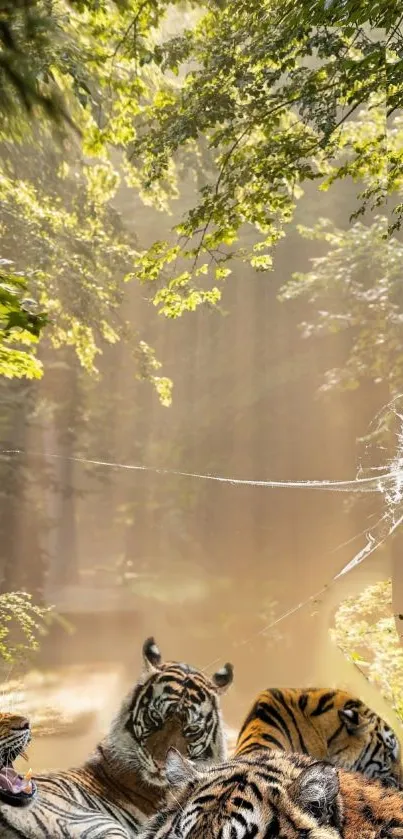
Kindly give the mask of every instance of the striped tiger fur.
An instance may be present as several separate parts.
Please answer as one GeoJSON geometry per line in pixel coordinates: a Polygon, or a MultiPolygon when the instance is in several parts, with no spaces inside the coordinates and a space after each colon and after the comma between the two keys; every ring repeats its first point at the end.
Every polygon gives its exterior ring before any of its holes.
{"type": "Polygon", "coordinates": [[[168,753],[166,769],[173,791],[164,809],[144,826],[140,835],[142,839],[403,839],[403,795],[357,773],[349,773],[323,761],[319,762],[302,755],[267,750],[259,750],[247,757],[238,757],[200,772],[174,749],[168,753]]]}
{"type": "Polygon", "coordinates": [[[233,679],[233,667],[228,663],[210,678],[186,664],[173,662],[163,663],[155,639],[149,638],[143,645],[144,669],[138,682],[123,703],[106,737],[97,747],[94,753],[80,768],[37,775],[38,799],[30,809],[22,813],[0,805],[0,837],[19,837],[23,839],[67,839],[136,836],[140,825],[148,815],[154,814],[164,799],[167,785],[164,766],[166,754],[171,744],[197,763],[207,765],[225,758],[226,748],[218,696],[227,690],[233,679]]]}
{"type": "Polygon", "coordinates": [[[21,777],[13,768],[13,761],[21,755],[25,756],[25,750],[31,740],[31,729],[29,720],[20,715],[9,713],[0,713],[0,801],[12,806],[25,806],[31,804],[36,794],[36,784],[21,777]]]}
{"type": "Polygon", "coordinates": [[[371,779],[378,779],[387,785],[400,787],[402,780],[400,744],[395,734],[387,723],[361,701],[348,693],[340,690],[318,689],[268,689],[261,693],[254,703],[241,728],[235,750],[235,756],[246,756],[259,747],[306,754],[318,759],[323,759],[345,769],[358,771],[371,779]]]}

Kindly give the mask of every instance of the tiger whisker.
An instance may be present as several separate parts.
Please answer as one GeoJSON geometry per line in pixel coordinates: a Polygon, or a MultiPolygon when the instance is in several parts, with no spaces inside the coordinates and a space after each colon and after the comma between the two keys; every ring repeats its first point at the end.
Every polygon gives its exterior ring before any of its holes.
{"type": "Polygon", "coordinates": [[[173,799],[178,806],[182,813],[183,811],[184,813],[183,807],[182,807],[180,802],[172,792],[171,790],[171,795],[173,799]]]}

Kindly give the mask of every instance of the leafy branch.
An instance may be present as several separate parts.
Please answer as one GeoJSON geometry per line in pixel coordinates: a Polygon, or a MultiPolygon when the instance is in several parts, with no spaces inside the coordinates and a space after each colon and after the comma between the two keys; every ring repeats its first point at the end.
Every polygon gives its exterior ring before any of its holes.
{"type": "Polygon", "coordinates": [[[31,595],[24,592],[0,593],[0,658],[6,663],[13,663],[17,660],[26,658],[29,654],[38,650],[40,637],[46,634],[52,609],[37,606],[33,603],[31,595]]]}
{"type": "Polygon", "coordinates": [[[28,297],[28,279],[20,273],[11,272],[10,268],[13,263],[9,260],[1,259],[0,264],[0,374],[9,378],[13,377],[24,378],[39,378],[42,373],[41,363],[35,358],[35,347],[43,329],[48,322],[48,315],[44,312],[37,311],[37,303],[28,297]],[[18,349],[16,345],[27,345],[29,349],[18,349]]]}
{"type": "Polygon", "coordinates": [[[364,674],[370,681],[379,687],[382,694],[391,704],[401,720],[403,720],[403,653],[396,628],[392,605],[392,585],[390,579],[368,587],[360,594],[345,600],[336,612],[334,629],[331,630],[331,635],[342,651],[364,674]]]}

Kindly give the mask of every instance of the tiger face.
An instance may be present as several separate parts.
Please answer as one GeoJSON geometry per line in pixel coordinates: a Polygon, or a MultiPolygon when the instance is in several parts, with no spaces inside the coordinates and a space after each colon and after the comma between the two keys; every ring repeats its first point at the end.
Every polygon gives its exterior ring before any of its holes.
{"type": "Polygon", "coordinates": [[[36,786],[33,782],[21,777],[13,768],[13,761],[20,755],[24,756],[25,750],[31,739],[31,730],[29,720],[19,715],[8,713],[0,713],[0,801],[16,806],[23,806],[30,803],[36,794],[36,786]]]}
{"type": "Polygon", "coordinates": [[[342,690],[285,688],[270,688],[260,693],[254,703],[241,728],[235,752],[237,756],[251,755],[258,747],[305,754],[320,760],[326,760],[342,768],[359,772],[371,779],[378,779],[387,786],[400,787],[402,779],[400,744],[395,734],[385,721],[359,699],[342,690]]]}
{"type": "Polygon", "coordinates": [[[186,664],[174,662],[163,663],[160,652],[153,638],[148,638],[143,645],[144,671],[133,691],[129,694],[112,726],[108,739],[109,750],[128,771],[136,770],[143,781],[154,786],[166,787],[165,760],[168,749],[172,746],[195,762],[207,765],[225,759],[226,747],[218,697],[227,690],[233,679],[233,669],[231,664],[226,664],[210,678],[186,664]]]}
{"type": "Polygon", "coordinates": [[[378,779],[387,786],[400,788],[402,781],[401,750],[399,742],[393,730],[382,718],[360,703],[360,707],[345,707],[338,712],[341,724],[338,734],[336,731],[329,750],[331,756],[339,757],[338,764],[360,772],[370,779],[378,779]],[[344,751],[344,764],[342,751],[344,751]]]}
{"type": "Polygon", "coordinates": [[[342,814],[340,802],[338,774],[336,768],[326,762],[314,762],[299,755],[286,755],[279,753],[262,752],[260,758],[236,758],[229,762],[199,772],[177,752],[170,750],[167,760],[166,774],[174,791],[165,808],[149,822],[140,834],[141,839],[276,839],[339,839],[342,835],[342,814]]]}

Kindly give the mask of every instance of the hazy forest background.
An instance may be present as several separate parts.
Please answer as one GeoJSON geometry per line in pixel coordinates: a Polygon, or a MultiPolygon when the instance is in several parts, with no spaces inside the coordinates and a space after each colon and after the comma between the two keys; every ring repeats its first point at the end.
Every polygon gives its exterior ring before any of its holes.
{"type": "Polygon", "coordinates": [[[34,767],[68,765],[83,757],[138,671],[142,639],[153,633],[166,656],[203,666],[233,660],[237,679],[224,705],[229,723],[235,730],[257,690],[268,685],[338,684],[354,690],[398,727],[403,716],[403,668],[399,615],[403,610],[401,510],[403,326],[402,243],[402,27],[398,2],[216,0],[188,3],[159,0],[0,0],[0,653],[3,663],[3,705],[23,708],[32,716],[38,735],[32,748],[34,767]],[[255,486],[184,476],[178,472],[255,481],[292,482],[374,479],[367,492],[255,486]],[[363,560],[333,585],[333,577],[364,550],[363,560]]]}

